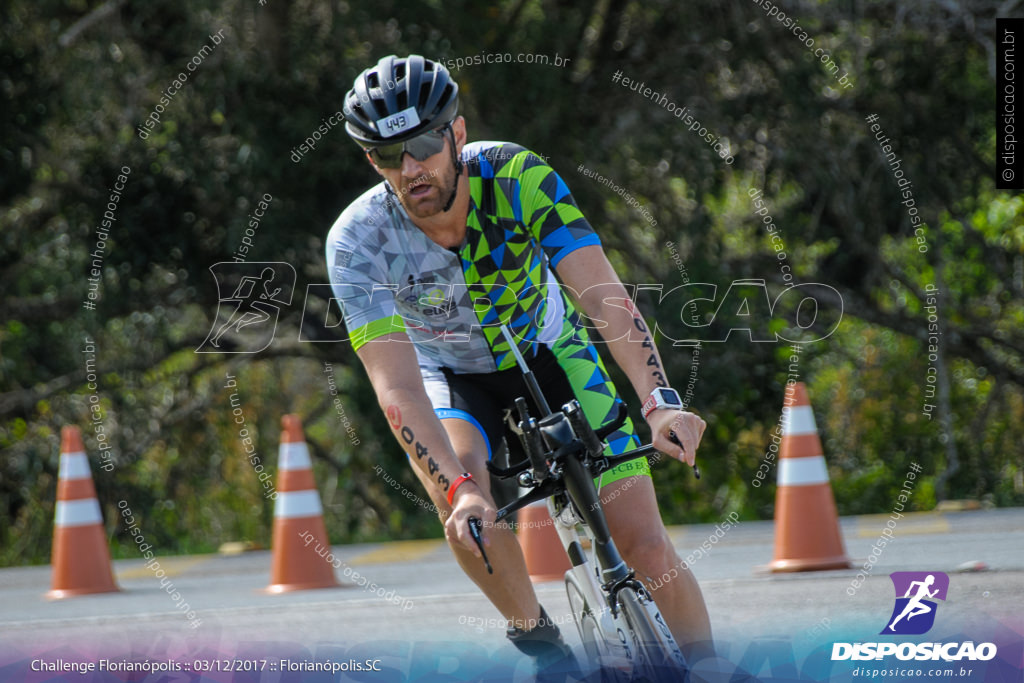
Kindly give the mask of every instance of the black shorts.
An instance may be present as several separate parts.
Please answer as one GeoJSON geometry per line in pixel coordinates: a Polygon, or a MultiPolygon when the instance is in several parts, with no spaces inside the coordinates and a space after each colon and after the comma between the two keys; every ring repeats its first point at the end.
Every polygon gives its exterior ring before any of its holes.
{"type": "MultiPolygon", "coordinates": [[[[472,374],[457,374],[446,368],[440,368],[448,394],[446,407],[434,407],[440,419],[470,417],[487,442],[489,457],[497,452],[506,433],[506,416],[511,410],[518,422],[518,413],[515,409],[515,400],[519,397],[526,398],[532,416],[540,420],[543,415],[532,399],[521,370],[517,367],[492,373],[472,374]]],[[[551,409],[556,410],[576,397],[565,373],[550,350],[541,346],[536,357],[528,363],[551,409]]],[[[518,439],[508,439],[511,454],[520,452],[518,439]]]]}
{"type": "MultiPolygon", "coordinates": [[[[440,419],[462,419],[474,425],[481,434],[487,446],[489,460],[499,452],[504,439],[509,451],[508,463],[517,463],[525,457],[518,437],[505,438],[508,433],[505,418],[510,411],[518,422],[515,400],[519,396],[527,399],[531,415],[539,419],[544,416],[534,404],[519,367],[488,373],[456,373],[447,368],[421,368],[425,386],[435,412],[440,419]]],[[[618,414],[618,405],[621,401],[596,352],[581,328],[564,337],[551,348],[540,343],[534,357],[528,363],[538,382],[551,409],[556,410],[572,399],[578,400],[591,426],[596,429],[614,420],[618,414]]],[[[627,421],[608,437],[606,454],[620,454],[640,445],[632,420],[627,421]]],[[[649,474],[646,457],[622,463],[603,474],[599,481],[604,484],[629,476],[649,474]]]]}

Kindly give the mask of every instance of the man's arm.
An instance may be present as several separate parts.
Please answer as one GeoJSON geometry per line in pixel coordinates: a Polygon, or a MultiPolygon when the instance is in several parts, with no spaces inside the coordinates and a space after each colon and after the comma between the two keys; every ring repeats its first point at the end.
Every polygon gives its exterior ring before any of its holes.
{"type": "MultiPolygon", "coordinates": [[[[632,301],[600,246],[584,246],[569,253],[559,262],[556,271],[561,280],[578,300],[584,313],[593,320],[607,323],[600,331],[615,360],[628,377],[642,404],[657,386],[669,386],[661,359],[653,340],[653,334],[632,301]]],[[[657,449],[692,465],[706,424],[700,417],[685,411],[661,409],[651,412],[647,419],[652,431],[652,442],[657,449]],[[682,450],[669,439],[670,432],[674,432],[682,445],[682,450]]]]}
{"type": "MultiPolygon", "coordinates": [[[[382,410],[394,435],[414,466],[421,470],[445,497],[464,469],[452,449],[447,435],[433,410],[425,390],[413,347],[405,332],[396,332],[371,340],[360,347],[357,353],[367,371],[382,410]]],[[[467,519],[472,516],[489,523],[495,520],[496,512],[482,495],[475,480],[471,480],[458,487],[454,494],[452,514],[445,521],[446,535],[456,539],[479,558],[480,552],[470,536],[467,519]]]]}

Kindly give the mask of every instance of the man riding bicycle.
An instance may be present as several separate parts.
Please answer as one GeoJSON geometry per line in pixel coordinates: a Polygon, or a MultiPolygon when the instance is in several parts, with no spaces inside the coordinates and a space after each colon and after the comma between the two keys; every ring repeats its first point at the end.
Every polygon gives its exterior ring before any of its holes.
{"type": "MultiPolygon", "coordinates": [[[[486,464],[504,437],[503,412],[528,393],[500,325],[507,325],[553,407],[576,397],[594,428],[614,420],[620,399],[589,336],[595,328],[639,396],[655,448],[692,465],[706,423],[685,410],[668,384],[653,336],[604,254],[598,236],[584,218],[562,178],[537,155],[511,142],[467,142],[466,122],[458,113],[458,87],[443,65],[413,54],[407,58],[385,57],[357,77],[344,102],[346,129],[384,180],[356,199],[333,224],[326,243],[327,268],[354,348],[368,374],[388,423],[441,516],[449,544],[459,564],[512,626],[507,635],[518,649],[537,658],[540,669],[572,655],[537,599],[518,542],[510,529],[493,525],[496,513],[486,464]],[[488,575],[466,521],[473,516],[485,522],[484,540],[495,571],[488,575]]],[[[679,576],[653,592],[654,600],[689,659],[711,654],[711,630],[700,588],[672,546],[659,514],[647,460],[639,457],[603,474],[598,482],[612,535],[626,561],[646,584],[675,567],[679,576]]],[[[629,420],[608,438],[609,453],[622,453],[640,444],[629,420]]]]}

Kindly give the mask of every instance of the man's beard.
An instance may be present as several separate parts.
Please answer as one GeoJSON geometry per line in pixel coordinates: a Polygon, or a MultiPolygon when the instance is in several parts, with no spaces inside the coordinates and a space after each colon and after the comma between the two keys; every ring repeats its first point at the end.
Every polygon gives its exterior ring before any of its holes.
{"type": "Polygon", "coordinates": [[[455,173],[454,165],[448,165],[447,169],[441,174],[432,178],[428,175],[418,177],[412,180],[404,186],[399,194],[399,199],[409,215],[416,218],[428,218],[442,213],[456,189],[458,179],[455,173]],[[412,194],[411,189],[425,184],[437,190],[424,200],[412,194]]]}

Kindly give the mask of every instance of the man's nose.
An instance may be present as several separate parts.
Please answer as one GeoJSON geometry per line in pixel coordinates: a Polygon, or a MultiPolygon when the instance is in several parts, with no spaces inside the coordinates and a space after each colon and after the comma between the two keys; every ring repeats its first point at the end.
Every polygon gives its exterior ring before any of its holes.
{"type": "Polygon", "coordinates": [[[402,159],[402,175],[409,179],[414,179],[425,174],[425,168],[422,163],[414,158],[412,154],[404,151],[402,159]]]}

